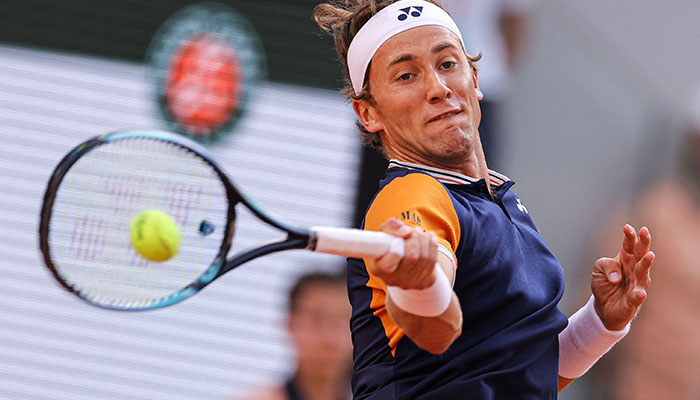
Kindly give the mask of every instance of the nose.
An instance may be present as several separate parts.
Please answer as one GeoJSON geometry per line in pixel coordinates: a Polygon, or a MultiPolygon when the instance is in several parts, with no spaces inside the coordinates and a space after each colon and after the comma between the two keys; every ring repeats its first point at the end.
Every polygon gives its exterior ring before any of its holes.
{"type": "Polygon", "coordinates": [[[452,96],[452,91],[447,84],[443,76],[437,71],[432,71],[425,75],[425,80],[426,92],[427,100],[431,103],[442,101],[452,96]]]}

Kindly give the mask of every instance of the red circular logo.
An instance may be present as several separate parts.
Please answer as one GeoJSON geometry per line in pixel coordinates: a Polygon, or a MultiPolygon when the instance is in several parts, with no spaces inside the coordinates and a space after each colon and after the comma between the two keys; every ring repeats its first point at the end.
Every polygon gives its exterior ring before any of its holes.
{"type": "Polygon", "coordinates": [[[235,53],[222,37],[209,32],[203,32],[187,41],[176,50],[170,64],[165,82],[165,98],[166,106],[174,119],[188,133],[196,135],[208,135],[227,123],[239,107],[241,91],[241,72],[235,53]]]}

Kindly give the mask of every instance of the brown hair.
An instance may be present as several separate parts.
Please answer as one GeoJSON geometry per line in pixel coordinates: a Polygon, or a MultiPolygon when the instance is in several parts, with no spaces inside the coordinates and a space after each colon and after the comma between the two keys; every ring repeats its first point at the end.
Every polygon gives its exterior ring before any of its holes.
{"type": "Polygon", "coordinates": [[[346,289],[346,277],[344,273],[309,272],[297,278],[289,293],[289,300],[288,304],[290,313],[297,311],[297,307],[298,299],[304,291],[310,287],[317,286],[337,286],[344,290],[346,289]]]}
{"type": "MultiPolygon", "coordinates": [[[[341,92],[356,100],[366,100],[374,105],[374,100],[371,93],[368,79],[371,63],[368,65],[361,93],[355,95],[349,76],[349,72],[347,64],[347,53],[351,42],[356,34],[368,20],[382,9],[395,2],[397,0],[355,0],[335,1],[331,0],[327,3],[317,5],[313,11],[313,18],[323,31],[333,34],[336,49],[339,59],[343,65],[345,73],[345,85],[341,92]]],[[[383,151],[381,135],[367,131],[359,120],[356,124],[360,131],[363,142],[378,150],[383,151]]],[[[481,54],[474,57],[466,54],[473,71],[477,71],[476,62],[481,58],[481,54]]],[[[442,8],[438,0],[425,0],[442,8]]]]}

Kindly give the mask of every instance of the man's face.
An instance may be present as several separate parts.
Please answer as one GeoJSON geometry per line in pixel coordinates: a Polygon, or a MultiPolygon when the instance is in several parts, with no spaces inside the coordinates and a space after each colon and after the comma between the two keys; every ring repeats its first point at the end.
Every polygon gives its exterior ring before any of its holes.
{"type": "Polygon", "coordinates": [[[349,328],[349,322],[351,310],[344,284],[326,284],[317,283],[310,284],[301,291],[289,318],[288,327],[297,349],[298,362],[305,367],[319,369],[323,372],[332,374],[339,370],[345,370],[348,366],[352,356],[352,345],[349,328]]]}
{"type": "Polygon", "coordinates": [[[438,26],[424,26],[411,29],[394,36],[382,45],[372,59],[369,75],[370,88],[375,104],[362,100],[352,102],[356,112],[368,131],[380,133],[388,156],[406,161],[442,167],[458,166],[470,158],[479,139],[478,130],[481,115],[478,101],[483,97],[478,86],[477,76],[472,70],[458,37],[446,28],[438,26]]]}

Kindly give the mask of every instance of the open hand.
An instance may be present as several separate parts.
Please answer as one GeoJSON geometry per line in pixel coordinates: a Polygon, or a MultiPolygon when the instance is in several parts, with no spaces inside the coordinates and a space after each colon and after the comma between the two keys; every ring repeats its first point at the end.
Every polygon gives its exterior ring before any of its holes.
{"type": "Polygon", "coordinates": [[[635,316],[641,305],[647,297],[647,290],[650,284],[650,268],[655,256],[654,252],[649,251],[651,239],[649,230],[645,227],[641,228],[638,237],[633,226],[625,225],[623,229],[624,237],[621,250],[614,258],[600,258],[595,262],[592,276],[591,287],[595,300],[595,309],[607,329],[615,331],[623,329],[635,316]]]}

